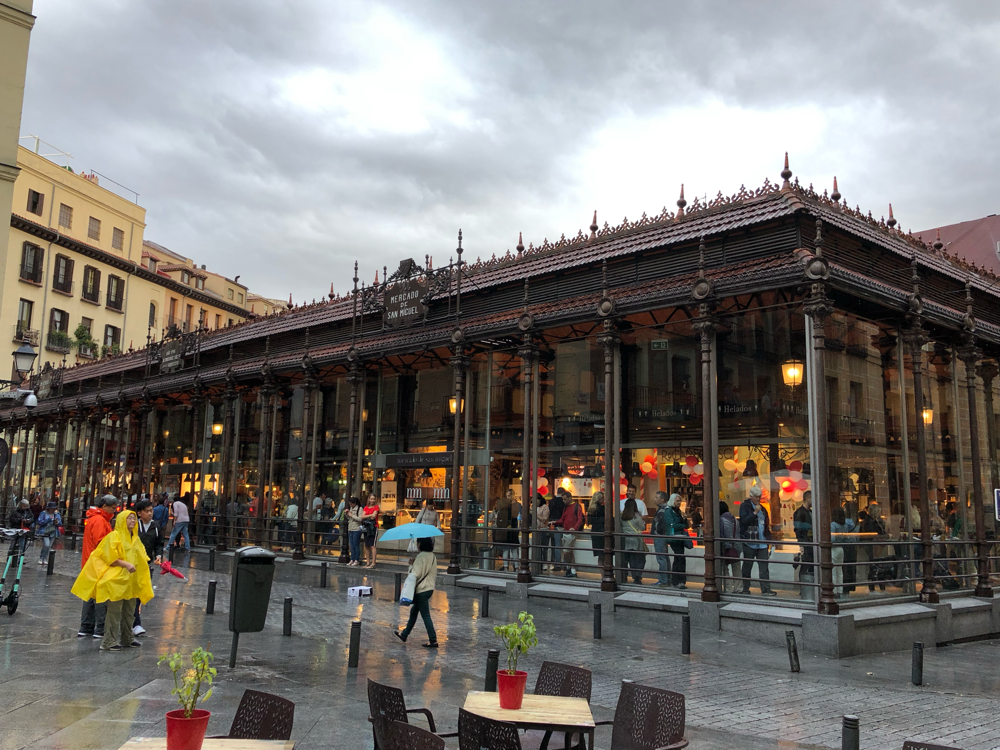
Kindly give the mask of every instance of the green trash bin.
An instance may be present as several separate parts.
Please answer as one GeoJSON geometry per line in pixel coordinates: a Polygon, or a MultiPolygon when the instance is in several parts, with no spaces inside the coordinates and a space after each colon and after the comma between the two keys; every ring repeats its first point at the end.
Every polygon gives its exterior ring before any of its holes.
{"type": "Polygon", "coordinates": [[[275,553],[260,547],[251,546],[238,549],[234,555],[229,618],[229,630],[234,633],[259,632],[264,629],[275,567],[275,553]]]}

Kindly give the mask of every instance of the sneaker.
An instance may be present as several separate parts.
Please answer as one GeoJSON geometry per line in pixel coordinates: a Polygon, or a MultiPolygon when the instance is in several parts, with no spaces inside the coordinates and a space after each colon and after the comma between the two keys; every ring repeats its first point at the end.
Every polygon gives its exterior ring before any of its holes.
{"type": "Polygon", "coordinates": [[[146,630],[140,625],[135,625],[132,631],[134,636],[139,636],[145,634],[146,630]]]}
{"type": "Polygon", "coordinates": [[[772,590],[766,590],[768,591],[763,591],[760,593],[764,596],[777,596],[776,592],[772,590]]]}
{"type": "Polygon", "coordinates": [[[81,630],[77,632],[77,637],[83,638],[84,637],[91,637],[95,634],[94,633],[90,631],[81,630]]]}
{"type": "Polygon", "coordinates": [[[42,559],[40,559],[37,564],[40,565],[45,565],[46,563],[46,561],[42,559]]]}
{"type": "Polygon", "coordinates": [[[103,632],[95,632],[92,634],[94,638],[101,639],[105,636],[103,632]]]}
{"type": "Polygon", "coordinates": [[[682,583],[675,585],[675,588],[680,589],[686,589],[686,584],[682,583]]]}
{"type": "Polygon", "coordinates": [[[100,650],[116,652],[119,652],[123,650],[121,645],[116,644],[110,647],[100,646],[100,650]]]}
{"type": "Polygon", "coordinates": [[[143,645],[137,640],[133,640],[129,645],[130,647],[135,648],[139,648],[143,645]]]}

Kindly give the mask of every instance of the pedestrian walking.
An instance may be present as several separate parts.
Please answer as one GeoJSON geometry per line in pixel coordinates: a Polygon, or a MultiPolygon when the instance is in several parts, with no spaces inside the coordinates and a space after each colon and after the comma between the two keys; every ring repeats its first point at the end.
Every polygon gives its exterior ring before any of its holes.
{"type": "Polygon", "coordinates": [[[169,510],[167,504],[167,493],[163,493],[156,498],[153,509],[153,520],[159,524],[161,529],[165,529],[169,518],[169,510]]]}
{"type": "Polygon", "coordinates": [[[655,496],[658,507],[653,519],[651,527],[657,564],[659,570],[658,579],[654,586],[669,586],[671,582],[670,571],[669,541],[666,537],[669,533],[667,517],[669,495],[664,491],[656,491],[655,496]]]}
{"type": "Polygon", "coordinates": [[[681,498],[679,494],[675,493],[669,497],[665,514],[670,540],[670,547],[673,554],[670,582],[673,587],[680,589],[686,588],[686,563],[685,550],[693,548],[693,543],[687,533],[688,521],[684,517],[680,509],[681,498]]]}
{"type": "Polygon", "coordinates": [[[187,504],[182,500],[178,498],[173,502],[172,506],[173,526],[167,544],[168,547],[172,547],[178,537],[183,537],[186,551],[190,552],[191,546],[190,532],[189,529],[190,517],[187,504]]]}
{"type": "Polygon", "coordinates": [[[738,589],[738,566],[740,555],[740,546],[737,520],[730,511],[727,502],[719,501],[720,532],[722,551],[721,563],[722,567],[722,593],[736,593],[738,589]]]}
{"type": "Polygon", "coordinates": [[[124,510],[117,515],[113,532],[106,535],[88,559],[72,588],[72,593],[85,601],[94,600],[107,606],[106,627],[100,650],[119,652],[125,647],[140,647],[141,643],[134,639],[132,632],[136,600],[144,604],[153,598],[153,594],[147,556],[144,546],[137,533],[138,520],[134,511],[124,510]]]}
{"type": "Polygon", "coordinates": [[[603,491],[598,491],[593,494],[589,503],[587,511],[587,519],[590,526],[591,545],[597,560],[598,567],[604,567],[604,535],[606,527],[605,510],[605,495],[603,491]]]}
{"type": "MultiPolygon", "coordinates": [[[[86,566],[92,554],[102,541],[112,530],[110,520],[113,516],[116,500],[109,494],[95,499],[92,507],[88,508],[85,518],[81,555],[81,570],[86,566]]],[[[107,607],[105,602],[98,603],[92,597],[84,600],[78,637],[87,637],[104,638],[107,607]]]]}
{"type": "Polygon", "coordinates": [[[369,494],[367,503],[363,510],[362,527],[367,561],[366,568],[375,568],[377,553],[376,546],[378,527],[378,521],[379,507],[378,502],[374,494],[369,494]]]}
{"type": "Polygon", "coordinates": [[[35,531],[36,536],[42,540],[42,545],[39,557],[38,564],[43,565],[47,563],[48,553],[59,534],[62,523],[61,515],[57,509],[57,503],[51,500],[37,518],[35,531]]]}
{"type": "Polygon", "coordinates": [[[759,583],[762,596],[775,596],[776,592],[771,589],[768,560],[770,552],[768,542],[771,538],[769,518],[767,510],[763,505],[761,487],[754,485],[749,492],[749,499],[741,504],[739,522],[743,540],[742,587],[741,593],[750,594],[750,582],[754,562],[757,562],[759,583]]]}
{"type": "Polygon", "coordinates": [[[577,577],[575,566],[575,555],[574,546],[578,532],[582,531],[585,519],[585,514],[580,500],[576,496],[566,495],[567,503],[562,516],[560,525],[563,529],[562,538],[564,549],[563,559],[566,564],[566,577],[577,577]]]}
{"type": "MultiPolygon", "coordinates": [[[[138,502],[135,509],[138,519],[138,536],[145,549],[151,571],[153,565],[159,565],[162,561],[162,553],[164,545],[164,535],[161,527],[153,518],[153,506],[151,500],[143,499],[138,502]]],[[[141,623],[141,603],[137,600],[136,602],[132,632],[135,637],[147,633],[141,623]]]]}
{"type": "Polygon", "coordinates": [[[402,631],[394,630],[394,635],[405,643],[414,628],[418,614],[422,617],[429,641],[422,645],[426,648],[438,648],[437,636],[431,617],[429,602],[436,586],[437,561],[434,551],[434,539],[429,537],[417,539],[419,552],[410,567],[409,573],[414,576],[416,583],[407,625],[402,631]]]}
{"type": "Polygon", "coordinates": [[[646,546],[643,537],[645,530],[645,521],[638,509],[637,503],[634,497],[624,500],[624,508],[621,513],[621,526],[624,536],[624,554],[627,568],[631,570],[633,582],[637,584],[642,584],[642,572],[645,566],[646,546]]]}

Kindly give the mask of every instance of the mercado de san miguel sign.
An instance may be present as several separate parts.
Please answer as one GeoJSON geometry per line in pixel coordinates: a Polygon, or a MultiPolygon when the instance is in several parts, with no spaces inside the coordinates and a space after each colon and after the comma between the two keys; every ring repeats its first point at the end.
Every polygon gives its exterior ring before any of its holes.
{"type": "Polygon", "coordinates": [[[383,324],[386,329],[394,329],[407,327],[426,314],[428,308],[424,302],[428,287],[425,279],[409,279],[389,285],[384,292],[384,301],[383,324]]]}

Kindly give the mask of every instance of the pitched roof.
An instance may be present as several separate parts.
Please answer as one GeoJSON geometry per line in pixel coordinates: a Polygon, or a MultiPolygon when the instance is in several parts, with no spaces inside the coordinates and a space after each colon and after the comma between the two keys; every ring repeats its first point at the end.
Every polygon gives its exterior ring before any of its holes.
{"type": "Polygon", "coordinates": [[[939,231],[942,243],[949,253],[1000,275],[1000,216],[993,214],[982,218],[924,230],[918,233],[926,241],[934,242],[939,231]]]}

